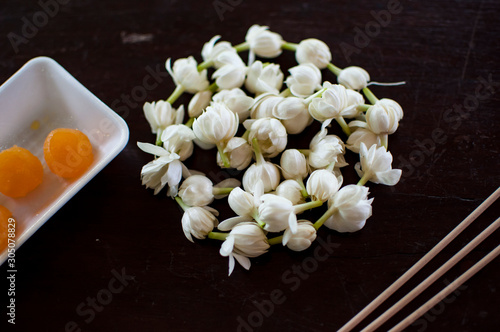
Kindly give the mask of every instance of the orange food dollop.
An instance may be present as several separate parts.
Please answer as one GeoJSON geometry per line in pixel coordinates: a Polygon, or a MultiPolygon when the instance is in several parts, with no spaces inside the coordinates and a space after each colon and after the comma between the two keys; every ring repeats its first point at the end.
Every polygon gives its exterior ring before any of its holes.
{"type": "Polygon", "coordinates": [[[8,228],[9,220],[12,216],[12,213],[5,207],[1,205],[0,206],[0,251],[2,251],[7,247],[8,237],[8,228]]]}
{"type": "Polygon", "coordinates": [[[75,129],[59,128],[49,133],[44,143],[44,158],[50,170],[55,174],[65,178],[73,178],[81,176],[89,168],[93,161],[93,157],[92,146],[87,136],[80,131],[75,129]]]}
{"type": "Polygon", "coordinates": [[[43,178],[43,167],[39,159],[28,150],[14,145],[13,147],[0,152],[0,192],[7,196],[14,198],[23,197],[40,185],[43,178]]]}

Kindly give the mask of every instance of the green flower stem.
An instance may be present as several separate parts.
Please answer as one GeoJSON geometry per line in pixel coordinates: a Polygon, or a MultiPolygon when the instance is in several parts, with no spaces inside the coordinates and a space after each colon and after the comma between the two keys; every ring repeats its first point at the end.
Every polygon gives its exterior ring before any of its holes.
{"type": "Polygon", "coordinates": [[[237,45],[233,47],[237,52],[239,52],[246,51],[250,49],[250,44],[248,42],[244,42],[242,43],[237,45]]]}
{"type": "Polygon", "coordinates": [[[229,234],[229,233],[214,232],[210,232],[209,234],[208,232],[208,238],[223,241],[225,241],[229,234]]]}
{"type": "Polygon", "coordinates": [[[321,206],[324,203],[320,200],[316,200],[318,201],[311,201],[306,203],[300,204],[294,206],[294,212],[297,214],[305,211],[311,209],[321,206]]]}
{"type": "Polygon", "coordinates": [[[171,105],[184,93],[185,89],[180,83],[179,85],[177,85],[174,91],[167,100],[166,102],[170,103],[171,105]]]}
{"type": "Polygon", "coordinates": [[[342,69],[338,67],[331,63],[330,62],[327,66],[328,69],[337,76],[339,75],[342,70],[342,69]]]}
{"type": "Polygon", "coordinates": [[[322,88],[322,89],[318,91],[312,95],[305,99],[304,98],[304,102],[307,106],[310,102],[312,102],[313,99],[317,97],[321,97],[323,93],[328,89],[326,88],[322,88]]]}
{"type": "Polygon", "coordinates": [[[280,93],[280,96],[285,97],[291,96],[292,95],[290,89],[288,88],[284,90],[280,93]]]}
{"type": "Polygon", "coordinates": [[[373,105],[364,104],[362,105],[357,106],[357,110],[360,111],[365,112],[373,105]]]}
{"type": "Polygon", "coordinates": [[[258,223],[261,228],[264,228],[266,224],[261,220],[257,210],[255,209],[253,213],[252,214],[252,218],[258,223]]]}
{"type": "Polygon", "coordinates": [[[191,128],[194,122],[195,118],[193,117],[191,117],[186,123],[185,125],[190,128],[191,128]]]}
{"type": "Polygon", "coordinates": [[[218,152],[220,156],[222,161],[225,168],[230,168],[230,162],[225,152],[224,153],[224,148],[219,144],[215,145],[217,146],[218,152]]]}
{"type": "Polygon", "coordinates": [[[345,120],[342,116],[340,116],[336,118],[335,119],[341,127],[344,133],[348,136],[352,135],[351,134],[351,131],[345,120]]]}
{"type": "Polygon", "coordinates": [[[366,184],[370,179],[372,176],[371,172],[366,172],[362,177],[357,184],[358,185],[362,186],[366,184]]]}
{"type": "Polygon", "coordinates": [[[333,206],[331,206],[313,225],[313,227],[317,230],[323,225],[325,221],[329,219],[336,211],[337,209],[333,206]]]}
{"type": "Polygon", "coordinates": [[[368,87],[366,87],[362,89],[362,90],[365,95],[370,102],[370,103],[375,104],[378,100],[378,99],[368,87]]]}
{"type": "Polygon", "coordinates": [[[288,42],[283,41],[281,48],[284,50],[292,51],[296,51],[298,44],[294,43],[288,42]]]}
{"type": "Polygon", "coordinates": [[[215,93],[219,88],[217,84],[215,83],[217,82],[213,82],[208,88],[208,90],[212,92],[213,93],[215,93]]]}
{"type": "Polygon", "coordinates": [[[230,193],[234,188],[230,187],[232,188],[226,187],[228,188],[222,188],[214,187],[212,191],[213,194],[216,195],[226,195],[230,193]]]}
{"type": "Polygon", "coordinates": [[[212,66],[213,65],[213,61],[211,60],[203,62],[197,66],[197,68],[198,72],[200,72],[212,66]]]}
{"type": "Polygon", "coordinates": [[[326,170],[333,172],[335,167],[336,162],[335,161],[331,163],[326,167],[326,170]]]}
{"type": "Polygon", "coordinates": [[[178,196],[176,196],[175,199],[176,201],[183,210],[184,211],[185,211],[191,207],[189,206],[183,202],[183,200],[178,196]]]}
{"type": "Polygon", "coordinates": [[[279,236],[272,238],[268,239],[268,243],[271,245],[282,244],[283,235],[280,236],[279,236]]]}
{"type": "Polygon", "coordinates": [[[243,133],[242,137],[243,139],[248,140],[248,135],[249,137],[250,132],[251,131],[247,130],[243,133]]]}
{"type": "Polygon", "coordinates": [[[256,157],[256,161],[257,165],[259,165],[263,163],[265,161],[261,151],[260,148],[257,138],[254,137],[252,140],[252,146],[256,157]]]}
{"type": "Polygon", "coordinates": [[[310,149],[298,149],[298,151],[306,156],[306,157],[310,155],[311,151],[310,149]]]}
{"type": "Polygon", "coordinates": [[[384,146],[387,152],[388,150],[388,135],[386,132],[385,134],[381,134],[380,137],[382,146],[384,146]]]}
{"type": "Polygon", "coordinates": [[[308,198],[309,196],[308,192],[307,191],[302,178],[299,178],[295,181],[298,183],[301,188],[301,193],[304,198],[308,198]]]}
{"type": "Polygon", "coordinates": [[[162,142],[161,138],[163,131],[162,129],[158,129],[156,139],[156,143],[154,143],[158,146],[163,146],[163,140],[162,142]]]}

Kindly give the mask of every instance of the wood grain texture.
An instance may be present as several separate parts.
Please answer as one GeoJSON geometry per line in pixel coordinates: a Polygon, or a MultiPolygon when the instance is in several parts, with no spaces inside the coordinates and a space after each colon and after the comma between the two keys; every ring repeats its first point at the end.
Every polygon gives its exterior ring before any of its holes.
{"type": "MultiPolygon", "coordinates": [[[[222,1],[235,4],[220,17],[212,1],[123,0],[119,1],[69,0],[26,42],[13,47],[8,37],[10,32],[22,36],[24,20],[30,21],[42,9],[36,1],[4,0],[0,9],[0,83],[5,81],[30,59],[43,54],[56,60],[92,92],[124,118],[130,127],[130,140],[124,151],[71,200],[17,251],[17,323],[13,331],[64,331],[67,323],[73,321],[84,331],[331,331],[339,328],[410,267],[500,185],[498,111],[500,84],[499,2],[493,0],[475,1],[400,1],[401,10],[363,44],[356,37],[358,29],[373,28],[374,14],[387,9],[388,1],[222,1]],[[175,86],[163,67],[166,60],[194,55],[199,61],[202,44],[217,34],[236,45],[243,41],[247,28],[255,23],[268,26],[292,43],[314,36],[330,45],[336,66],[362,65],[374,80],[382,82],[407,81],[403,87],[372,87],[376,96],[397,99],[406,113],[396,134],[390,136],[390,149],[394,156],[394,166],[404,170],[402,181],[394,188],[370,184],[374,213],[362,231],[352,234],[341,234],[322,228],[317,236],[331,247],[317,242],[308,250],[297,254],[280,248],[253,260],[250,272],[238,266],[231,277],[227,277],[227,260],[218,254],[220,243],[213,241],[188,242],[183,235],[180,223],[182,213],[175,203],[163,194],[156,196],[140,185],[139,172],[151,158],[136,147],[136,141],[154,142],[141,108],[144,102],[167,98],[175,86]],[[98,295],[123,268],[132,278],[93,319],[76,311],[80,304],[98,295]],[[138,93],[146,77],[156,70],[159,84],[144,95],[138,93]],[[359,50],[346,57],[346,44],[359,50]],[[250,328],[240,327],[243,320],[250,328]]],[[[500,277],[499,261],[494,261],[472,279],[452,298],[412,326],[407,331],[495,331],[500,326],[498,289],[500,277]]],[[[387,330],[479,260],[499,242],[495,233],[407,308],[382,327],[387,330]]],[[[496,218],[500,208],[498,202],[396,295],[401,297],[496,218]]],[[[191,168],[204,170],[215,182],[231,175],[215,166],[215,152],[197,150],[187,164],[191,168]]],[[[305,148],[319,126],[315,124],[300,137],[290,137],[290,144],[305,148]]],[[[344,183],[354,183],[358,180],[352,168],[358,157],[350,155],[344,183]]],[[[276,60],[286,69],[296,64],[293,55],[287,51],[276,60]]],[[[221,211],[221,220],[233,215],[223,200],[212,205],[221,211]]],[[[394,296],[369,318],[373,319],[396,301],[394,296]]],[[[2,293],[7,289],[5,266],[0,267],[2,293]]],[[[336,77],[325,71],[324,79],[334,81],[336,77]]],[[[312,219],[319,217],[319,212],[307,215],[312,219]]],[[[331,131],[342,135],[335,126],[331,131]]]]}

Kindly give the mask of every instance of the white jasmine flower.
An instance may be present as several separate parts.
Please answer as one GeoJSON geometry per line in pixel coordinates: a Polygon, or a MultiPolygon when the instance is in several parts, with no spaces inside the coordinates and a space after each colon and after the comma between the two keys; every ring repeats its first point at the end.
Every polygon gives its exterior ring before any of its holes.
{"type": "Polygon", "coordinates": [[[215,68],[220,68],[225,63],[218,61],[218,56],[222,53],[228,51],[236,53],[236,51],[229,42],[225,41],[217,42],[221,37],[220,35],[216,35],[208,42],[204,44],[201,54],[204,61],[207,62],[213,62],[215,68]]]}
{"type": "Polygon", "coordinates": [[[343,116],[347,116],[348,117],[357,114],[356,108],[363,103],[362,95],[360,98],[354,97],[357,92],[351,90],[348,91],[344,86],[336,84],[331,84],[325,82],[324,87],[328,88],[322,94],[321,98],[313,98],[312,102],[309,105],[309,111],[312,117],[321,122],[323,122],[343,116]]]}
{"type": "Polygon", "coordinates": [[[253,119],[258,119],[262,118],[273,117],[273,110],[279,103],[285,99],[285,98],[272,93],[263,93],[256,97],[253,105],[250,111],[250,117],[253,119]]]}
{"type": "Polygon", "coordinates": [[[255,190],[255,185],[259,180],[263,182],[264,186],[264,191],[268,192],[276,189],[280,182],[280,171],[273,163],[262,160],[261,162],[258,161],[250,166],[245,172],[242,179],[243,187],[247,192],[253,193],[255,190]]]}
{"type": "Polygon", "coordinates": [[[331,217],[325,221],[324,225],[329,228],[339,232],[354,232],[363,228],[367,220],[372,214],[372,206],[371,206],[373,199],[367,199],[369,192],[367,187],[356,185],[347,185],[338,191],[335,195],[329,202],[329,209],[334,211],[331,217]]]}
{"type": "Polygon", "coordinates": [[[188,105],[188,113],[189,117],[194,118],[198,117],[203,111],[206,107],[210,105],[211,100],[212,96],[212,92],[209,90],[204,90],[196,93],[191,99],[191,100],[188,105]]]}
{"type": "Polygon", "coordinates": [[[214,198],[213,189],[213,185],[212,181],[205,176],[201,175],[192,175],[183,181],[179,189],[178,196],[180,196],[184,203],[190,206],[204,206],[208,205],[213,202],[214,198]]]}
{"type": "Polygon", "coordinates": [[[220,89],[227,89],[238,88],[242,86],[245,80],[245,76],[247,72],[247,68],[237,53],[233,51],[225,51],[217,56],[217,63],[220,64],[219,68],[213,73],[212,78],[220,89]]]}
{"type": "Polygon", "coordinates": [[[263,181],[258,181],[255,186],[255,190],[253,194],[247,192],[238,187],[234,188],[228,196],[228,203],[231,208],[238,216],[224,220],[219,226],[219,230],[226,231],[231,230],[236,225],[242,222],[254,221],[254,218],[258,218],[258,208],[261,203],[261,197],[264,192],[263,181]]]}
{"type": "Polygon", "coordinates": [[[284,179],[303,180],[308,175],[308,171],[307,162],[305,156],[300,152],[296,149],[287,149],[282,153],[280,161],[281,168],[284,179]]]}
{"type": "Polygon", "coordinates": [[[171,59],[169,58],[166,63],[166,68],[169,73],[172,77],[174,81],[177,86],[181,85],[186,91],[193,94],[199,91],[208,89],[209,83],[207,77],[207,72],[205,69],[198,73],[197,67],[197,63],[195,59],[191,56],[187,58],[179,59],[174,62],[173,69],[171,66],[171,59]]]}
{"type": "MultiPolygon", "coordinates": [[[[253,151],[251,147],[246,140],[240,137],[234,137],[229,140],[224,148],[223,152],[227,155],[230,164],[230,168],[234,168],[238,170],[242,170],[246,169],[251,162],[253,155],[253,151]]],[[[225,167],[219,153],[217,155],[217,162],[220,167],[225,167]]]]}
{"type": "Polygon", "coordinates": [[[238,114],[239,122],[241,123],[250,116],[250,109],[254,103],[254,99],[246,95],[244,91],[238,88],[227,90],[223,90],[217,93],[213,97],[213,101],[217,103],[222,103],[226,105],[231,111],[238,114]]]}
{"type": "Polygon", "coordinates": [[[299,220],[296,234],[292,233],[290,229],[286,229],[284,233],[282,243],[290,249],[294,251],[301,251],[305,250],[310,247],[312,243],[316,238],[317,234],[316,230],[311,222],[307,220],[299,220]]]}
{"type": "Polygon", "coordinates": [[[183,173],[188,173],[187,169],[181,161],[178,154],[169,152],[164,148],[151,144],[138,142],[137,144],[139,148],[145,152],[152,154],[158,157],[144,166],[141,171],[142,184],[149,188],[154,189],[154,195],[158,194],[168,183],[169,189],[168,196],[175,197],[177,193],[177,188],[181,180],[183,173]]]}
{"type": "Polygon", "coordinates": [[[368,151],[364,143],[360,143],[360,162],[356,163],[355,168],[356,171],[361,178],[360,184],[364,184],[368,181],[388,185],[395,185],[399,180],[403,171],[399,169],[392,169],[392,155],[390,152],[386,151],[384,147],[377,147],[376,145],[372,145],[368,151]]]}
{"type": "Polygon", "coordinates": [[[302,98],[292,97],[287,97],[273,107],[272,112],[272,116],[280,120],[286,129],[288,134],[298,134],[302,132],[305,128],[311,124],[313,120],[308,111],[307,106],[302,98]]]}
{"type": "Polygon", "coordinates": [[[305,63],[289,69],[290,75],[286,80],[286,84],[290,90],[291,94],[297,97],[301,97],[305,98],[313,94],[315,90],[321,89],[321,80],[322,78],[320,70],[314,65],[310,63],[305,63]]]}
{"type": "Polygon", "coordinates": [[[184,108],[182,104],[176,111],[171,105],[171,104],[163,100],[158,100],[160,101],[150,103],[146,102],[143,106],[144,114],[147,120],[151,127],[151,130],[153,134],[161,133],[164,129],[173,124],[178,124],[183,122],[184,116],[184,108]]]}
{"type": "Polygon", "coordinates": [[[249,29],[246,35],[245,39],[248,44],[249,42],[250,50],[258,56],[265,58],[275,58],[281,54],[282,37],[278,34],[274,32],[269,31],[267,26],[252,25],[249,29]]]}
{"type": "Polygon", "coordinates": [[[178,154],[181,161],[184,161],[192,155],[194,146],[193,141],[195,138],[195,134],[190,128],[185,125],[181,124],[173,125],[166,128],[163,132],[161,138],[164,148],[168,151],[178,154]]]}
{"type": "Polygon", "coordinates": [[[328,170],[322,169],[315,171],[311,173],[310,177],[308,178],[306,186],[307,192],[310,196],[312,200],[316,201],[319,200],[325,202],[335,195],[340,188],[342,184],[342,177],[339,182],[339,180],[335,174],[328,170]]]}
{"type": "Polygon", "coordinates": [[[341,112],[342,117],[347,118],[355,118],[364,112],[362,110],[358,110],[357,106],[365,104],[364,103],[364,98],[362,94],[356,91],[350,89],[346,89],[347,97],[348,97],[347,101],[348,107],[341,112]]]}
{"type": "Polygon", "coordinates": [[[265,223],[264,230],[271,232],[280,232],[290,227],[292,233],[296,233],[297,229],[297,219],[294,207],[291,201],[283,197],[271,194],[265,194],[261,197],[262,203],[258,207],[260,221],[265,223]]]}
{"type": "Polygon", "coordinates": [[[389,99],[381,99],[372,106],[367,110],[366,114],[366,118],[367,128],[371,130],[374,134],[390,134],[394,133],[397,129],[400,121],[403,117],[403,112],[401,107],[398,103],[393,100],[389,99]]]}
{"type": "Polygon", "coordinates": [[[209,106],[206,109],[193,123],[193,130],[197,138],[202,141],[209,144],[224,145],[235,135],[238,128],[239,121],[238,120],[238,115],[229,110],[224,104],[216,103],[209,106]]]}
{"type": "Polygon", "coordinates": [[[363,128],[356,128],[349,137],[346,142],[346,148],[358,154],[360,150],[360,144],[363,143],[367,146],[377,145],[377,147],[381,146],[381,142],[380,137],[372,132],[371,130],[363,128]]]}
{"type": "Polygon", "coordinates": [[[197,206],[188,208],[184,213],[181,221],[184,234],[189,241],[194,242],[192,236],[198,239],[205,239],[210,232],[218,225],[218,222],[216,216],[219,213],[214,209],[207,207],[201,207],[197,206]]]}
{"type": "Polygon", "coordinates": [[[367,71],[360,67],[354,66],[349,66],[351,67],[344,68],[337,77],[338,83],[344,86],[349,89],[360,90],[367,87],[369,80],[370,82],[370,77],[367,71]]]}
{"type": "Polygon", "coordinates": [[[240,223],[233,228],[222,245],[220,250],[220,254],[225,257],[229,257],[229,276],[234,269],[235,263],[235,259],[247,270],[250,268],[251,264],[248,257],[256,257],[266,253],[270,246],[267,240],[267,238],[263,230],[256,223],[240,223]]]}
{"type": "Polygon", "coordinates": [[[320,69],[325,69],[330,62],[332,58],[330,50],[328,46],[324,42],[313,38],[303,40],[298,44],[295,55],[296,59],[299,64],[311,63],[320,69]]]}
{"type": "Polygon", "coordinates": [[[267,92],[278,94],[282,86],[284,76],[281,70],[279,65],[275,64],[269,64],[263,65],[261,61],[256,61],[248,68],[247,77],[245,83],[245,87],[252,93],[259,94],[267,92]]]}
{"type": "Polygon", "coordinates": [[[285,180],[277,186],[275,194],[282,197],[286,198],[291,201],[293,205],[305,203],[305,199],[302,193],[302,189],[301,185],[297,181],[293,180],[285,180]]]}
{"type": "Polygon", "coordinates": [[[344,155],[345,151],[343,142],[337,135],[327,135],[328,132],[326,128],[322,128],[312,139],[310,145],[310,152],[308,158],[309,165],[317,169],[325,168],[334,163],[335,166],[340,167],[346,166],[344,155]]]}
{"type": "Polygon", "coordinates": [[[275,157],[285,149],[287,144],[287,133],[285,128],[279,120],[272,118],[261,118],[263,119],[251,120],[246,120],[243,124],[245,128],[249,131],[248,140],[250,143],[255,137],[264,157],[269,158],[275,157]]]}

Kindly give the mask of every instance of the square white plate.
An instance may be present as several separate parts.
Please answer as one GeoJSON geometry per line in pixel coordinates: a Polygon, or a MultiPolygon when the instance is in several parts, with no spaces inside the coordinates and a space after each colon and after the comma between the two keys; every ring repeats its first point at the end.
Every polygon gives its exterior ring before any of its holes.
{"type": "MultiPolygon", "coordinates": [[[[125,121],[88,90],[55,61],[46,57],[37,57],[28,62],[0,87],[0,152],[15,145],[28,149],[39,158],[44,168],[44,176],[42,184],[25,197],[13,199],[0,193],[0,204],[8,208],[16,220],[16,250],[57,211],[113,159],[119,154],[128,142],[129,131],[125,121]],[[55,128],[73,128],[84,132],[89,138],[93,146],[94,162],[84,175],[74,180],[65,180],[52,173],[46,165],[43,155],[43,144],[47,135],[55,128]]],[[[0,255],[0,265],[4,263],[7,257],[6,248],[0,255]]]]}

